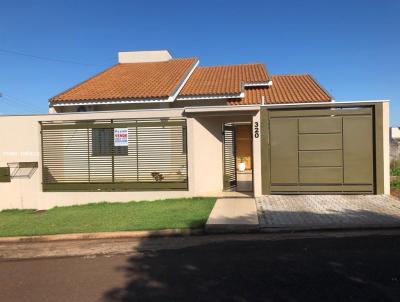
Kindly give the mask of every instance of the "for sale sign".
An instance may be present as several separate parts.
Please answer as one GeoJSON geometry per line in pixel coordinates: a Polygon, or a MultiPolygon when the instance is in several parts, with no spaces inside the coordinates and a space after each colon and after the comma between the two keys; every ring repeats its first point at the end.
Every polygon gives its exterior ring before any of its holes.
{"type": "Polygon", "coordinates": [[[128,146],[128,128],[114,128],[114,146],[128,146]]]}

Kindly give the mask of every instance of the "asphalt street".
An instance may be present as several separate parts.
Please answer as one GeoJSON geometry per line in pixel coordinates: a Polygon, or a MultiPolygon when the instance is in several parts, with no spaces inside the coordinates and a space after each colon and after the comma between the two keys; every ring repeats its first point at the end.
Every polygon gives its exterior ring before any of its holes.
{"type": "Polygon", "coordinates": [[[13,260],[0,260],[0,302],[31,301],[51,302],[60,301],[225,301],[400,301],[400,235],[335,238],[319,238],[280,240],[216,240],[212,242],[206,241],[193,245],[178,245],[174,247],[169,240],[164,240],[167,249],[159,245],[155,248],[148,242],[155,239],[144,239],[138,244],[144,247],[121,255],[113,254],[109,255],[13,260]]]}

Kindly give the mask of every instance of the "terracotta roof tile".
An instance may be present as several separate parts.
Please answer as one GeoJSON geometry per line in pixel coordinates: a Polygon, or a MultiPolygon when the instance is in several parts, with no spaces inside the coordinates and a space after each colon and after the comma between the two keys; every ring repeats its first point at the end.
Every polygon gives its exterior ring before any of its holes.
{"type": "Polygon", "coordinates": [[[172,95],[179,86],[198,60],[195,58],[186,58],[182,59],[175,59],[165,62],[131,63],[118,64],[56,96],[49,100],[54,103],[59,102],[90,100],[125,99],[167,98],[172,95]]]}
{"type": "Polygon", "coordinates": [[[211,95],[216,95],[239,94],[243,91],[243,84],[248,83],[263,83],[268,82],[270,78],[264,64],[245,64],[241,65],[219,66],[197,67],[179,94],[179,96],[211,95]]]}
{"type": "Polygon", "coordinates": [[[245,89],[245,97],[241,99],[232,99],[228,101],[228,104],[233,105],[260,104],[263,95],[267,104],[292,103],[313,102],[328,102],[332,100],[332,97],[309,75],[272,75],[272,86],[266,87],[254,87],[245,89]]]}

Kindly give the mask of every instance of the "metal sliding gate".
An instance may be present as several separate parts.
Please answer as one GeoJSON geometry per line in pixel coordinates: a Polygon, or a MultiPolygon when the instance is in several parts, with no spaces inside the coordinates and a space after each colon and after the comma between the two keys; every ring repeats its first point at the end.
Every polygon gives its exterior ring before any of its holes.
{"type": "Polygon", "coordinates": [[[339,193],[374,193],[374,134],[373,109],[369,107],[318,109],[268,110],[269,123],[270,181],[270,189],[272,194],[286,194],[339,193]]]}
{"type": "Polygon", "coordinates": [[[41,122],[43,181],[43,191],[100,191],[155,190],[187,190],[188,186],[186,134],[186,120],[180,119],[116,119],[112,120],[62,121],[41,122]]]}

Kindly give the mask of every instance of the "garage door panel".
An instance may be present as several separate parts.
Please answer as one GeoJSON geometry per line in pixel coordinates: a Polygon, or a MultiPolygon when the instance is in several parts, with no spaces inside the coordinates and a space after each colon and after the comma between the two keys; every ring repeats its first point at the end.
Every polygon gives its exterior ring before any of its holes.
{"type": "Polygon", "coordinates": [[[343,178],[343,172],[342,167],[309,167],[305,168],[299,168],[299,178],[301,184],[342,184],[343,178]]]}
{"type": "Polygon", "coordinates": [[[299,134],[299,150],[323,150],[342,149],[342,134],[299,134]]]}
{"type": "Polygon", "coordinates": [[[310,117],[304,118],[299,119],[299,132],[304,134],[309,133],[340,133],[342,130],[342,122],[341,117],[310,117]]]}
{"type": "Polygon", "coordinates": [[[300,190],[298,185],[272,185],[271,187],[271,191],[274,192],[288,192],[295,193],[300,190]]]}
{"type": "Polygon", "coordinates": [[[299,191],[299,192],[310,193],[323,193],[327,194],[330,192],[342,192],[343,190],[343,186],[340,184],[336,184],[332,185],[328,184],[323,184],[325,185],[306,185],[300,186],[299,191]]]}
{"type": "Polygon", "coordinates": [[[327,184],[323,185],[307,185],[299,186],[299,192],[368,192],[372,193],[372,185],[330,185],[327,184]]]}
{"type": "Polygon", "coordinates": [[[318,167],[337,166],[342,166],[342,150],[326,150],[322,151],[299,151],[299,163],[300,167],[307,167],[314,166],[318,167]]]}
{"type": "Polygon", "coordinates": [[[373,193],[373,185],[333,185],[325,184],[323,185],[302,185],[296,186],[298,185],[288,186],[271,186],[271,192],[274,194],[292,194],[296,193],[311,194],[317,194],[340,193],[346,192],[361,193],[373,193]]]}
{"type": "Polygon", "coordinates": [[[372,136],[372,116],[355,116],[353,117],[343,117],[343,136],[344,150],[343,154],[344,158],[344,183],[367,184],[371,184],[373,181],[373,154],[372,149],[373,145],[372,136]]]}
{"type": "Polygon", "coordinates": [[[348,108],[333,110],[328,109],[312,110],[293,110],[281,111],[270,114],[270,164],[271,170],[270,187],[272,194],[318,194],[341,193],[357,194],[362,193],[373,193],[375,189],[374,182],[374,146],[373,117],[371,108],[348,108]]]}
{"type": "Polygon", "coordinates": [[[271,162],[271,183],[298,183],[298,141],[297,143],[298,123],[297,118],[279,118],[277,119],[271,119],[270,124],[271,134],[270,138],[271,154],[272,161],[271,162]]]}

